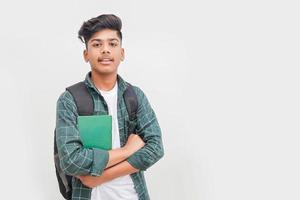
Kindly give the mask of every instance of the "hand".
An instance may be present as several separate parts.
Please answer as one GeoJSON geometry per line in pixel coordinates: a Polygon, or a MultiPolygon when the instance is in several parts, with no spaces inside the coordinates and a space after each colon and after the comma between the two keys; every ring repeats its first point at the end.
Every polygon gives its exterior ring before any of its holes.
{"type": "Polygon", "coordinates": [[[80,175],[82,176],[77,176],[75,177],[81,180],[79,181],[83,182],[81,183],[90,188],[92,188],[96,187],[96,186],[101,184],[100,179],[100,177],[87,175],[80,175]]]}
{"type": "Polygon", "coordinates": [[[124,147],[129,153],[130,155],[142,148],[145,144],[143,140],[136,134],[130,134],[130,136],[129,136],[125,146],[124,147]]]}

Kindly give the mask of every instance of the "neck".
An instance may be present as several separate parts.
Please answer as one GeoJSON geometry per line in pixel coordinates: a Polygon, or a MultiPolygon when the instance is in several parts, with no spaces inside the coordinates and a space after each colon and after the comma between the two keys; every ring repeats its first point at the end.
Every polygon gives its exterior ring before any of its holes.
{"type": "Polygon", "coordinates": [[[104,91],[108,91],[112,89],[115,85],[117,81],[117,74],[113,74],[105,75],[99,74],[93,71],[91,73],[91,78],[93,82],[97,89],[104,90],[104,91]]]}

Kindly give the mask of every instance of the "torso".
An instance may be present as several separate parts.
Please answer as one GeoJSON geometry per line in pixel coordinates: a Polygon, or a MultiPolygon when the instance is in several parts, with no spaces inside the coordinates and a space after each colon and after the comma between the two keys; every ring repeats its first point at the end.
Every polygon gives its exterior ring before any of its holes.
{"type": "MultiPolygon", "coordinates": [[[[91,200],[138,200],[137,194],[134,188],[134,184],[129,174],[123,177],[119,177],[110,181],[100,185],[92,189],[91,200]]],[[[114,88],[109,91],[103,91],[98,89],[104,98],[106,102],[108,107],[109,115],[112,115],[112,148],[120,148],[120,140],[118,123],[117,112],[117,97],[118,85],[116,81],[114,88]]]]}

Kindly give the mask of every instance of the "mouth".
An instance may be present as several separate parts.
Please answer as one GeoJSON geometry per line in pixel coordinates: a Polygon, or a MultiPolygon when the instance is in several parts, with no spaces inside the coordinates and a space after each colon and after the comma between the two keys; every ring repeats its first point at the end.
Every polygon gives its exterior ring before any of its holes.
{"type": "Polygon", "coordinates": [[[114,58],[99,58],[98,61],[100,64],[107,65],[111,64],[114,60],[112,59],[114,58]]]}

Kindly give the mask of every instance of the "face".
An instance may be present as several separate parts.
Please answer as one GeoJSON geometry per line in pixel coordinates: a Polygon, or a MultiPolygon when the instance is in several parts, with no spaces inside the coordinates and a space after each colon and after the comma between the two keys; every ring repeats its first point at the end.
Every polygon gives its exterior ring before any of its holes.
{"type": "Polygon", "coordinates": [[[117,35],[117,31],[108,29],[104,29],[98,32],[97,32],[92,36],[88,42],[86,51],[84,49],[84,57],[85,61],[90,63],[92,71],[100,75],[106,75],[117,74],[117,70],[120,62],[124,60],[124,50],[121,46],[121,43],[120,39],[117,35]]]}

